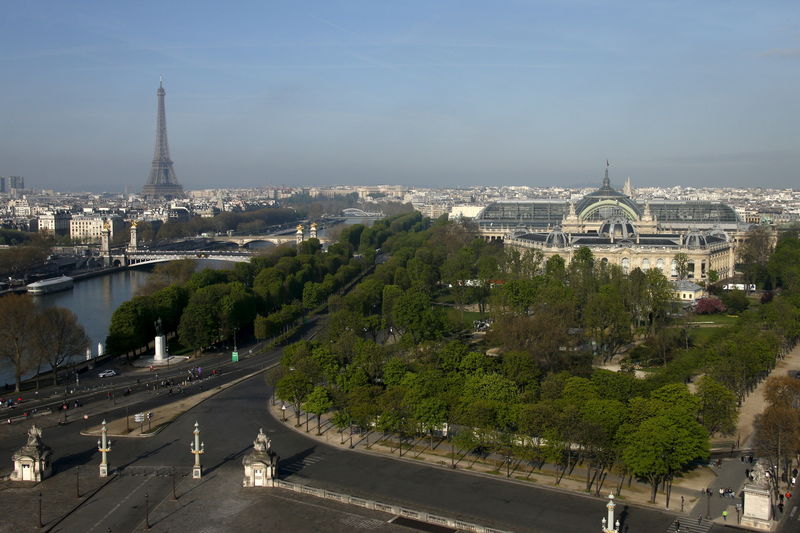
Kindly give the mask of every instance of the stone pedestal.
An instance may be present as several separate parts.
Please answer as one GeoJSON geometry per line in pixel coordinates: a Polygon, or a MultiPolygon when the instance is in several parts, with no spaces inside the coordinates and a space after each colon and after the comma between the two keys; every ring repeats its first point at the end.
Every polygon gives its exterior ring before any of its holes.
{"type": "Polygon", "coordinates": [[[155,337],[155,352],[154,361],[161,361],[165,360],[167,352],[166,349],[166,338],[163,334],[155,337]]]}
{"type": "Polygon", "coordinates": [[[277,455],[271,450],[271,440],[267,438],[261,428],[253,445],[253,450],[242,459],[244,471],[243,487],[265,487],[273,485],[271,481],[276,477],[276,470],[278,459],[277,455]]]}
{"type": "Polygon", "coordinates": [[[764,466],[761,462],[757,462],[751,473],[752,478],[752,482],[745,485],[744,490],[744,501],[743,514],[741,520],[741,525],[759,529],[770,530],[772,525],[773,511],[772,491],[770,487],[771,475],[768,468],[764,466]]]}
{"type": "Polygon", "coordinates": [[[42,431],[34,425],[28,430],[28,442],[13,455],[14,470],[8,478],[12,481],[27,481],[40,482],[52,474],[52,452],[50,448],[41,442],[42,431]]]}
{"type": "Polygon", "coordinates": [[[744,506],[743,515],[741,519],[741,525],[754,528],[768,530],[771,528],[772,508],[771,490],[757,487],[747,484],[744,489],[744,506]]]}

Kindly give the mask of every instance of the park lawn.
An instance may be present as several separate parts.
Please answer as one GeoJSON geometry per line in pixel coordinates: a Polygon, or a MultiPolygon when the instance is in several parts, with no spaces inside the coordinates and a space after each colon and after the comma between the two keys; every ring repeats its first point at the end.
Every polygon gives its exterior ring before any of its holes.
{"type": "Polygon", "coordinates": [[[687,325],[693,325],[697,324],[700,328],[704,327],[702,323],[709,323],[717,325],[731,325],[736,323],[739,318],[739,315],[731,315],[720,313],[721,314],[698,315],[690,315],[684,318],[683,323],[687,325]]]}
{"type": "Polygon", "coordinates": [[[473,321],[486,318],[489,315],[473,311],[463,311],[463,322],[462,319],[462,311],[455,307],[447,307],[446,312],[448,319],[458,323],[463,323],[463,327],[466,329],[473,330],[473,321]]]}

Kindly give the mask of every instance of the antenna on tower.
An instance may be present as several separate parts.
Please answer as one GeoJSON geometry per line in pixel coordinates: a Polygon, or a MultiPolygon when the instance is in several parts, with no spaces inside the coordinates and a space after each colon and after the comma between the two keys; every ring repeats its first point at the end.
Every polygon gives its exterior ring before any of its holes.
{"type": "Polygon", "coordinates": [[[160,75],[160,88],[163,88],[163,75],[160,75]]]}

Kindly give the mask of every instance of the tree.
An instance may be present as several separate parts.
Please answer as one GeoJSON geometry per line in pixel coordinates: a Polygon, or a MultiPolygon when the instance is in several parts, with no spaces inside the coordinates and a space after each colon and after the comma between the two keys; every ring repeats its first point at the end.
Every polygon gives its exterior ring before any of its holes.
{"type": "Polygon", "coordinates": [[[761,414],[756,417],[755,423],[754,446],[759,456],[766,458],[779,472],[785,472],[790,469],[791,460],[800,449],[800,417],[796,408],[779,405],[771,405],[761,414]]]}
{"type": "Polygon", "coordinates": [[[796,292],[800,287],[800,238],[795,234],[788,233],[784,235],[779,239],[774,252],[770,258],[767,266],[770,277],[774,286],[783,288],[784,290],[796,292]]]}
{"type": "Polygon", "coordinates": [[[714,314],[724,312],[728,309],[721,300],[715,297],[705,297],[697,300],[694,305],[693,310],[695,314],[714,314]]]}
{"type": "Polygon", "coordinates": [[[278,398],[293,405],[296,416],[296,427],[300,427],[300,409],[302,404],[306,399],[313,388],[312,382],[309,376],[300,370],[295,370],[289,372],[279,380],[276,386],[275,393],[278,398]]]}
{"type": "Polygon", "coordinates": [[[35,365],[36,357],[36,347],[32,333],[36,329],[38,312],[31,296],[26,294],[21,295],[11,294],[0,298],[0,357],[6,358],[14,368],[15,382],[15,391],[19,392],[21,388],[21,376],[35,365]]]}
{"type": "Polygon", "coordinates": [[[645,420],[630,435],[626,446],[623,450],[623,460],[634,475],[647,480],[651,487],[650,503],[655,503],[657,490],[660,484],[667,484],[668,492],[672,476],[686,467],[693,461],[708,458],[708,435],[696,421],[684,419],[666,414],[661,414],[645,420]]]}
{"type": "Polygon", "coordinates": [[[106,344],[110,353],[121,354],[134,351],[150,342],[153,337],[154,330],[152,309],[150,304],[151,300],[147,297],[136,297],[119,306],[113,313],[109,327],[109,334],[106,344]]]}
{"type": "Polygon", "coordinates": [[[738,416],[736,395],[720,383],[709,376],[703,376],[697,385],[697,395],[700,399],[700,418],[703,425],[710,434],[719,433],[729,435],[735,431],[738,416]]]}
{"type": "Polygon", "coordinates": [[[58,383],[58,370],[71,356],[82,355],[89,346],[89,340],[83,327],[78,323],[76,315],[69,310],[61,307],[50,307],[42,310],[37,317],[35,330],[33,332],[37,350],[52,369],[53,385],[58,383]]]}
{"type": "Polygon", "coordinates": [[[642,306],[643,312],[647,315],[651,333],[655,330],[656,326],[662,322],[666,316],[668,304],[673,297],[673,289],[669,281],[660,269],[652,268],[645,271],[645,292],[644,301],[642,306]]]}
{"type": "Polygon", "coordinates": [[[604,360],[607,360],[614,356],[621,347],[630,340],[631,336],[630,326],[631,322],[630,314],[625,310],[619,291],[611,285],[605,285],[596,293],[590,294],[584,310],[584,323],[604,360]]]}
{"type": "Polygon", "coordinates": [[[316,415],[317,419],[317,435],[320,435],[320,421],[321,415],[328,411],[333,405],[329,392],[325,387],[320,386],[316,386],[308,395],[303,405],[303,409],[316,415]]]}
{"type": "Polygon", "coordinates": [[[689,259],[687,254],[681,252],[674,255],[673,260],[678,279],[683,280],[688,277],[689,269],[689,259]]]}
{"type": "Polygon", "coordinates": [[[721,298],[723,303],[731,313],[740,313],[746,310],[749,306],[749,301],[743,290],[732,290],[730,291],[724,291],[721,298]]]}
{"type": "Polygon", "coordinates": [[[441,308],[431,308],[429,295],[421,291],[414,290],[405,292],[398,297],[393,306],[392,311],[394,324],[404,332],[409,334],[415,343],[423,340],[434,339],[441,336],[445,332],[446,326],[441,308]]]}
{"type": "Polygon", "coordinates": [[[188,294],[185,288],[178,285],[170,285],[151,294],[152,311],[156,318],[160,318],[165,332],[172,332],[177,330],[183,310],[186,306],[188,302],[188,294]]]}
{"type": "Polygon", "coordinates": [[[767,266],[774,247],[774,231],[766,226],[758,225],[751,228],[747,233],[743,242],[738,248],[738,259],[741,265],[746,283],[763,284],[768,278],[767,266]]]}
{"type": "Polygon", "coordinates": [[[192,295],[181,317],[178,329],[179,340],[183,345],[198,350],[213,344],[220,338],[220,333],[222,325],[221,320],[221,303],[226,291],[225,284],[217,284],[199,288],[192,295]]]}
{"type": "Polygon", "coordinates": [[[800,405],[800,379],[787,376],[773,376],[768,378],[765,387],[764,396],[769,404],[787,407],[795,407],[800,405]]]}

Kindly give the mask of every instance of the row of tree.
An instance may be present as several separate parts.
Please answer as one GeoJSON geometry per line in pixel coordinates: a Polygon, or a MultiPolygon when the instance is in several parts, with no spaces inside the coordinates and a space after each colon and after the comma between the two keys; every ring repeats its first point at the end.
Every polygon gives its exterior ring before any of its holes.
{"type": "Polygon", "coordinates": [[[270,338],[281,332],[308,311],[322,304],[374,262],[375,251],[396,229],[420,223],[421,217],[416,213],[376,222],[376,228],[366,232],[363,226],[355,225],[342,232],[342,239],[323,251],[318,239],[310,239],[297,246],[282,246],[270,251],[267,255],[252,258],[249,263],[237,263],[232,270],[222,271],[208,269],[194,273],[192,263],[176,262],[170,266],[158,268],[152,284],[141,294],[120,306],[112,316],[107,343],[109,352],[118,354],[133,352],[145,348],[155,335],[155,321],[160,318],[164,333],[176,332],[182,345],[197,350],[231,337],[236,332],[254,332],[258,339],[270,338]],[[353,254],[362,245],[368,249],[363,253],[353,254]]]}
{"type": "Polygon", "coordinates": [[[58,383],[58,372],[71,357],[83,355],[89,345],[89,340],[82,326],[78,323],[75,315],[67,309],[59,307],[39,308],[30,295],[9,294],[0,298],[0,356],[6,359],[14,370],[16,391],[20,390],[22,377],[28,372],[35,371],[38,389],[39,373],[49,367],[52,371],[52,384],[58,383]]]}

